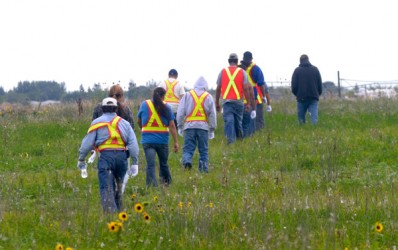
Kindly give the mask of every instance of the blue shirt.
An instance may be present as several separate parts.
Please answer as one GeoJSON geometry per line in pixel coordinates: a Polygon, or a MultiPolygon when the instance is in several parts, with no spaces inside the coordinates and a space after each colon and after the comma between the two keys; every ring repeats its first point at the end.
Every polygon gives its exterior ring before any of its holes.
{"type": "MultiPolygon", "coordinates": [[[[86,135],[82,141],[81,146],[79,150],[79,160],[83,160],[87,155],[93,148],[93,146],[97,147],[104,142],[109,138],[109,133],[107,127],[102,127],[91,132],[86,135]]],[[[123,119],[122,118],[118,124],[118,128],[121,136],[123,140],[126,144],[126,148],[127,148],[132,159],[132,164],[138,164],[138,155],[139,151],[137,139],[135,134],[131,127],[130,123],[123,119]]],[[[91,126],[97,123],[102,122],[110,122],[116,117],[116,113],[104,113],[103,115],[96,119],[92,121],[91,126]]]]}
{"type": "MultiPolygon", "coordinates": [[[[165,133],[153,132],[144,132],[146,133],[142,133],[141,142],[141,144],[146,144],[150,143],[159,144],[168,144],[169,142],[169,132],[165,133]]],[[[141,105],[137,115],[138,118],[141,119],[141,123],[142,125],[146,124],[149,120],[149,108],[145,100],[141,105]]],[[[175,117],[169,104],[166,104],[167,107],[170,115],[169,119],[161,115],[160,117],[164,125],[168,127],[170,123],[170,122],[174,122],[175,117]]]]}
{"type": "MultiPolygon", "coordinates": [[[[260,67],[256,65],[254,65],[251,72],[251,77],[254,82],[259,86],[261,87],[263,84],[265,88],[265,93],[268,93],[269,91],[268,87],[264,79],[263,73],[260,67]]],[[[257,89],[255,88],[253,88],[254,92],[254,96],[256,100],[257,97],[257,89]]]]}

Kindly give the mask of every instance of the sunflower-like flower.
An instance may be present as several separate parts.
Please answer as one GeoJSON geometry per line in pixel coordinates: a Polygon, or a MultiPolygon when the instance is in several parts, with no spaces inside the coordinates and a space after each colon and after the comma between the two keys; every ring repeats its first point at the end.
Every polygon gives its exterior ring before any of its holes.
{"type": "Polygon", "coordinates": [[[375,232],[380,233],[383,231],[383,227],[382,223],[378,222],[376,222],[375,227],[375,232]]]}
{"type": "Polygon", "coordinates": [[[108,228],[110,232],[117,233],[119,230],[120,229],[118,224],[115,222],[110,222],[112,223],[108,223],[108,228]]]}
{"type": "Polygon", "coordinates": [[[144,212],[143,217],[145,221],[145,222],[149,223],[151,219],[151,217],[148,213],[144,212]]]}
{"type": "Polygon", "coordinates": [[[121,212],[118,214],[118,218],[122,221],[127,221],[128,219],[128,214],[125,212],[121,212]]]}
{"type": "Polygon", "coordinates": [[[131,196],[131,198],[133,201],[136,197],[136,194],[133,193],[131,196]]]}
{"type": "Polygon", "coordinates": [[[116,222],[116,224],[122,232],[123,228],[124,229],[123,223],[119,221],[120,222],[116,222]]]}
{"type": "Polygon", "coordinates": [[[157,202],[158,200],[158,196],[154,196],[153,199],[154,202],[157,202]]]}
{"type": "Polygon", "coordinates": [[[64,250],[73,250],[73,248],[69,247],[68,247],[64,250]]]}
{"type": "Polygon", "coordinates": [[[181,210],[183,207],[183,202],[181,200],[178,205],[181,210]]]}
{"type": "Polygon", "coordinates": [[[138,213],[142,213],[144,210],[144,206],[140,203],[136,203],[134,207],[134,210],[138,213]]]}
{"type": "Polygon", "coordinates": [[[64,246],[62,244],[58,243],[55,248],[57,250],[64,250],[64,246]]]}

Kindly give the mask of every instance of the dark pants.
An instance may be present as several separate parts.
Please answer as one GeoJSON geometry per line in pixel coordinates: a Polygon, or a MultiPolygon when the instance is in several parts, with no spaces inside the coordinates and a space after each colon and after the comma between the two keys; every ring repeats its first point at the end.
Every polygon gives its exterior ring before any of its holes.
{"type": "Polygon", "coordinates": [[[168,152],[169,154],[168,144],[156,144],[152,143],[148,144],[142,144],[145,154],[147,166],[146,164],[146,186],[159,186],[156,177],[156,153],[159,161],[159,172],[160,182],[163,184],[171,184],[172,179],[168,164],[168,152]]]}
{"type": "Polygon", "coordinates": [[[125,151],[117,150],[105,150],[100,153],[98,164],[98,174],[102,208],[106,212],[114,212],[122,210],[122,196],[121,189],[124,177],[126,173],[128,165],[127,160],[127,156],[125,151]]]}

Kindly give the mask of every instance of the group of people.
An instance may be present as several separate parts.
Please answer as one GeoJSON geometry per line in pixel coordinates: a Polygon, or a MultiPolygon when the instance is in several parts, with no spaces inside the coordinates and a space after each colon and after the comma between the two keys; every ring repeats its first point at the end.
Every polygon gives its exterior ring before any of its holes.
{"type": "MultiPolygon", "coordinates": [[[[199,152],[198,171],[208,173],[208,140],[214,138],[217,125],[216,111],[222,112],[224,124],[224,133],[228,144],[235,142],[237,139],[253,135],[255,131],[264,129],[264,105],[267,112],[271,112],[269,91],[260,67],[254,63],[252,53],[248,51],[243,54],[243,60],[238,64],[238,56],[234,53],[230,54],[228,60],[229,66],[221,70],[217,80],[217,86],[215,100],[208,91],[208,84],[204,77],[199,77],[195,83],[193,89],[186,93],[183,85],[177,80],[178,72],[174,69],[169,70],[169,78],[153,90],[152,99],[145,100],[140,106],[137,116],[137,123],[141,130],[141,143],[146,157],[146,186],[158,186],[155,163],[157,154],[159,165],[159,177],[161,184],[166,186],[173,182],[168,164],[169,146],[169,133],[173,139],[173,151],[177,153],[180,148],[177,136],[183,136],[184,140],[182,159],[182,164],[185,169],[191,169],[193,165],[192,158],[197,147],[199,152]],[[222,97],[222,106],[219,104],[222,97]]],[[[139,147],[134,130],[134,121],[132,113],[129,107],[123,104],[123,90],[119,85],[115,85],[110,88],[109,97],[105,98],[94,110],[92,123],[82,142],[79,152],[78,166],[81,170],[86,167],[85,158],[93,148],[100,152],[98,163],[98,174],[102,207],[105,212],[122,211],[122,185],[126,175],[132,175],[137,172],[139,147]],[[132,162],[130,168],[128,161],[129,156],[132,162]]],[[[312,122],[317,123],[317,111],[319,96],[322,92],[321,78],[318,69],[310,64],[307,55],[301,55],[299,67],[294,71],[292,79],[292,92],[297,98],[297,106],[299,123],[305,123],[305,113],[309,110],[312,122]]]]}

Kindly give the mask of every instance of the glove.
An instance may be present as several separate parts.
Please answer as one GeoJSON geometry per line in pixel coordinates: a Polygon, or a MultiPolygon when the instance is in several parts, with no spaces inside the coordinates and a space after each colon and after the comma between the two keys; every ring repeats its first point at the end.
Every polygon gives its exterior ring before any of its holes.
{"type": "Polygon", "coordinates": [[[250,114],[250,118],[253,119],[257,118],[256,117],[256,111],[254,110],[252,110],[250,114]]]}
{"type": "Polygon", "coordinates": [[[130,177],[134,177],[137,176],[138,172],[138,165],[133,165],[135,164],[131,165],[130,169],[128,169],[127,173],[130,177]]]}
{"type": "Polygon", "coordinates": [[[178,129],[178,133],[182,138],[183,136],[183,130],[182,129],[178,129]]]}
{"type": "Polygon", "coordinates": [[[87,163],[84,161],[80,161],[79,159],[77,166],[80,170],[88,168],[87,167],[87,163]]]}
{"type": "Polygon", "coordinates": [[[264,96],[262,99],[264,104],[268,103],[267,102],[267,98],[264,96]]]}
{"type": "Polygon", "coordinates": [[[271,105],[268,105],[266,109],[267,112],[272,112],[272,108],[271,105]]]}
{"type": "Polygon", "coordinates": [[[210,139],[210,140],[214,138],[215,136],[214,132],[209,132],[208,135],[208,139],[210,139]]]}
{"type": "Polygon", "coordinates": [[[96,155],[96,151],[95,150],[91,150],[91,155],[89,159],[88,158],[88,163],[93,163],[95,159],[96,155]]]}

